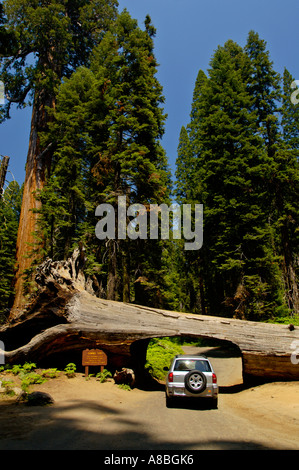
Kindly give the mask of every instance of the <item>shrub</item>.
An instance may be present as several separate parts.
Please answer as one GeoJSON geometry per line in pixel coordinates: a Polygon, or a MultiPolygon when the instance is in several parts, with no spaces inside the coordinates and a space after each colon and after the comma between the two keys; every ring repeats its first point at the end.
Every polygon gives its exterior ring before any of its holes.
{"type": "Polygon", "coordinates": [[[22,373],[25,374],[30,372],[37,367],[35,363],[30,363],[26,362],[23,366],[21,365],[17,365],[17,364],[12,366],[11,371],[14,375],[18,375],[22,373]]]}
{"type": "Polygon", "coordinates": [[[58,377],[59,373],[59,370],[55,368],[50,368],[43,371],[42,371],[41,375],[46,378],[54,378],[58,377]]]}
{"type": "Polygon", "coordinates": [[[25,372],[29,372],[33,370],[34,369],[36,369],[36,364],[34,363],[30,363],[26,362],[23,366],[23,369],[25,372]]]}
{"type": "Polygon", "coordinates": [[[22,370],[22,366],[20,365],[13,365],[12,370],[11,368],[11,372],[15,375],[18,375],[22,370]]]}
{"type": "Polygon", "coordinates": [[[70,378],[75,377],[76,367],[77,366],[73,363],[69,363],[65,368],[64,371],[68,378],[70,378]]]}
{"type": "Polygon", "coordinates": [[[41,375],[33,372],[34,373],[29,373],[23,376],[22,380],[21,385],[22,390],[26,392],[28,391],[30,385],[35,384],[40,384],[44,383],[47,379],[41,375]]]}
{"type": "Polygon", "coordinates": [[[15,393],[12,388],[14,385],[14,383],[12,381],[8,380],[2,380],[1,383],[1,387],[5,389],[5,395],[11,396],[15,395],[15,393]]]}
{"type": "Polygon", "coordinates": [[[175,355],[179,354],[183,354],[183,350],[181,346],[175,342],[168,338],[155,338],[150,341],[147,352],[147,359],[145,367],[150,373],[153,377],[159,380],[163,380],[166,374],[164,368],[169,367],[172,360],[175,355]]]}
{"type": "Polygon", "coordinates": [[[106,382],[108,378],[112,377],[112,376],[111,372],[105,369],[103,371],[96,374],[96,378],[102,383],[106,382]]]}
{"type": "Polygon", "coordinates": [[[299,326],[299,317],[298,315],[296,316],[282,316],[276,317],[270,320],[268,320],[268,323],[275,323],[284,324],[289,325],[287,324],[292,324],[295,326],[299,326]]]}
{"type": "Polygon", "coordinates": [[[123,390],[130,391],[132,390],[130,386],[131,385],[125,384],[118,384],[118,387],[123,390]]]}

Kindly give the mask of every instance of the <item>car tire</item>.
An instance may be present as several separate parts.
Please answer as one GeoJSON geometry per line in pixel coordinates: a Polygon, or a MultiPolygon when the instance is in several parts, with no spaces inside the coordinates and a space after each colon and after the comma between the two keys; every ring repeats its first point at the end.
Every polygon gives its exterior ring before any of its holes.
{"type": "Polygon", "coordinates": [[[194,394],[198,394],[202,392],[206,389],[206,378],[204,374],[200,371],[196,370],[191,370],[185,377],[185,386],[188,391],[194,394]]]}

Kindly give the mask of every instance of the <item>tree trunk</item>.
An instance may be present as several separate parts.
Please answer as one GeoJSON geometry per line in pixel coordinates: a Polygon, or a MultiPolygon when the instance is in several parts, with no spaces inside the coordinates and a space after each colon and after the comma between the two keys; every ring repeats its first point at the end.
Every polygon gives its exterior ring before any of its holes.
{"type": "Polygon", "coordinates": [[[130,256],[129,245],[127,242],[122,248],[122,263],[123,267],[122,278],[122,301],[128,303],[130,302],[130,256]]]}
{"type": "Polygon", "coordinates": [[[2,198],[5,184],[6,176],[7,172],[9,163],[9,158],[8,156],[4,156],[1,163],[0,168],[0,201],[2,198]]]}
{"type": "Polygon", "coordinates": [[[49,119],[46,106],[53,108],[55,105],[55,98],[52,96],[45,97],[43,92],[36,92],[33,107],[29,145],[26,166],[26,172],[20,218],[17,241],[16,252],[15,296],[13,306],[10,313],[10,319],[16,318],[22,310],[26,302],[24,287],[25,281],[24,274],[30,269],[33,262],[37,256],[33,250],[36,243],[35,234],[37,231],[38,213],[34,212],[39,210],[41,206],[40,202],[36,198],[35,193],[41,190],[44,186],[48,174],[50,170],[51,160],[51,153],[49,148],[41,149],[39,133],[46,130],[49,119]]]}
{"type": "Polygon", "coordinates": [[[293,316],[298,315],[299,311],[299,292],[296,277],[296,273],[294,268],[290,262],[290,265],[285,267],[285,275],[287,290],[286,294],[287,298],[288,306],[292,313],[293,316]]]}
{"type": "MultiPolygon", "coordinates": [[[[299,312],[299,295],[295,267],[294,268],[293,253],[288,228],[288,222],[285,222],[281,230],[281,241],[283,257],[283,275],[284,279],[285,295],[288,307],[291,311],[293,315],[297,315],[299,312]]],[[[280,213],[283,213],[283,208],[280,207],[280,213]]]]}
{"type": "Polygon", "coordinates": [[[112,239],[108,241],[108,267],[107,290],[107,300],[119,300],[119,296],[118,289],[119,285],[118,268],[118,244],[117,240],[112,239]]]}

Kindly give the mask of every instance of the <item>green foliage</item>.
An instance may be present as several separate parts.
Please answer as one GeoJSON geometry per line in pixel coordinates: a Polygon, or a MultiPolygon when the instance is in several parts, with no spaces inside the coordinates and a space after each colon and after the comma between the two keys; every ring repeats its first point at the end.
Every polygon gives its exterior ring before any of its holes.
{"type": "MultiPolygon", "coordinates": [[[[0,369],[3,371],[7,371],[10,372],[14,375],[19,377],[21,381],[21,387],[24,392],[28,392],[31,385],[36,384],[42,384],[48,380],[46,379],[55,378],[59,375],[59,371],[54,368],[42,370],[39,374],[35,371],[36,367],[36,363],[30,363],[26,362],[26,363],[22,365],[18,364],[14,364],[13,366],[6,366],[0,369]]],[[[5,381],[2,381],[2,385],[3,385],[5,381]]]]}
{"type": "Polygon", "coordinates": [[[270,323],[275,323],[289,325],[293,325],[299,327],[299,316],[288,316],[287,313],[287,309],[283,309],[283,310],[278,312],[279,316],[276,317],[269,320],[267,321],[270,323]]]}
{"type": "Polygon", "coordinates": [[[132,390],[130,386],[131,385],[125,384],[118,384],[118,387],[123,390],[127,391],[131,391],[132,390]]]}
{"type": "Polygon", "coordinates": [[[16,364],[12,366],[11,371],[14,375],[18,375],[23,369],[21,365],[18,365],[16,364]]]}
{"type": "Polygon", "coordinates": [[[10,380],[1,380],[1,388],[4,388],[5,390],[5,395],[10,396],[14,396],[15,394],[15,393],[13,389],[14,386],[14,382],[10,380]]]}
{"type": "Polygon", "coordinates": [[[115,18],[117,4],[116,0],[97,0],[89,1],[75,0],[69,3],[62,0],[52,0],[48,2],[37,2],[33,0],[4,0],[3,5],[3,21],[5,25],[5,33],[10,39],[10,46],[4,52],[0,74],[0,79],[4,82],[8,96],[8,100],[5,111],[5,118],[9,117],[10,106],[13,102],[22,107],[30,102],[35,92],[42,98],[43,104],[48,104],[47,100],[54,93],[55,87],[59,85],[62,77],[68,76],[79,66],[88,63],[91,50],[100,41],[104,31],[108,29],[111,22],[115,18]]]}
{"type": "Polygon", "coordinates": [[[163,286],[162,244],[155,240],[99,240],[95,237],[95,208],[102,203],[108,203],[116,207],[118,195],[126,195],[127,206],[137,202],[147,205],[152,202],[159,203],[168,200],[170,180],[166,157],[160,143],[164,130],[165,115],[161,106],[164,100],[161,86],[156,78],[157,66],[153,51],[153,30],[147,17],[145,31],[138,27],[137,21],[131,18],[128,12],[124,11],[118,17],[113,26],[103,37],[99,45],[93,50],[90,68],[79,67],[73,75],[60,86],[53,121],[49,126],[49,131],[42,136],[43,146],[55,141],[56,150],[53,157],[52,174],[40,196],[42,203],[40,226],[43,233],[43,245],[44,255],[56,259],[65,259],[80,242],[84,245],[87,259],[86,271],[93,280],[99,294],[114,299],[129,301],[137,295],[134,289],[136,279],[145,280],[141,303],[159,303],[163,286]]]}
{"type": "Polygon", "coordinates": [[[29,372],[22,376],[21,375],[22,380],[21,383],[21,387],[24,392],[28,392],[30,385],[37,384],[41,384],[45,382],[46,382],[47,379],[40,374],[33,372],[29,372]]]}
{"type": "Polygon", "coordinates": [[[32,371],[36,368],[36,364],[34,363],[30,363],[26,362],[24,365],[14,364],[11,368],[11,372],[15,375],[23,374],[23,375],[28,373],[32,371]]]}
{"type": "Polygon", "coordinates": [[[12,286],[13,282],[15,263],[16,245],[21,203],[21,191],[17,182],[13,181],[7,187],[0,202],[0,285],[0,324],[4,321],[8,313],[10,304],[14,291],[12,286]]]}
{"type": "Polygon", "coordinates": [[[73,363],[68,363],[64,370],[64,371],[66,375],[68,378],[72,378],[75,377],[76,367],[77,366],[73,363]]]}
{"type": "Polygon", "coordinates": [[[165,377],[166,373],[164,369],[165,367],[169,367],[172,360],[175,355],[179,354],[183,354],[183,350],[181,346],[169,338],[155,338],[150,341],[147,351],[147,359],[145,367],[151,374],[155,378],[162,381],[165,377]]]}
{"type": "MultiPolygon", "coordinates": [[[[36,113],[39,109],[44,118],[36,119],[41,151],[48,149],[51,172],[42,191],[35,195],[42,202],[36,239],[37,263],[48,256],[55,260],[67,258],[76,246],[84,246],[87,261],[85,274],[90,277],[97,295],[106,298],[198,313],[229,316],[253,320],[265,320],[299,314],[298,272],[299,236],[298,194],[299,190],[299,108],[290,102],[292,75],[286,69],[282,78],[275,71],[265,42],[255,31],[250,31],[244,48],[230,40],[215,50],[206,73],[200,69],[195,84],[189,124],[182,127],[179,138],[175,196],[179,203],[204,204],[204,244],[200,252],[185,252],[181,241],[137,240],[98,240],[95,235],[95,207],[107,202],[116,208],[118,195],[125,195],[127,207],[132,204],[170,203],[171,179],[166,156],[161,144],[166,118],[163,107],[163,90],[156,76],[158,67],[154,52],[155,29],[147,15],[143,30],[126,10],[118,14],[116,0],[35,1],[5,0],[0,6],[1,69],[0,80],[4,81],[8,98],[6,107],[1,108],[1,121],[8,117],[11,104],[26,105],[33,100],[36,113]]],[[[5,320],[14,292],[12,287],[21,201],[21,189],[13,182],[8,186],[0,205],[0,323],[5,320]]]]}
{"type": "Polygon", "coordinates": [[[46,369],[41,372],[42,377],[44,377],[46,379],[53,379],[58,377],[60,373],[60,371],[56,368],[48,368],[50,369],[46,369]]]}
{"type": "Polygon", "coordinates": [[[106,382],[108,378],[111,378],[112,376],[111,372],[105,369],[103,371],[96,374],[96,377],[99,382],[102,383],[106,382]]]}
{"type": "Polygon", "coordinates": [[[86,381],[90,380],[94,375],[95,374],[88,374],[87,378],[86,376],[85,379],[86,381]]]}
{"type": "Polygon", "coordinates": [[[30,372],[34,369],[36,368],[36,364],[34,363],[30,363],[26,362],[23,366],[22,369],[23,369],[25,373],[30,372]]]}
{"type": "Polygon", "coordinates": [[[4,9],[3,4],[0,4],[0,57],[7,55],[9,55],[12,51],[12,50],[15,45],[15,36],[13,32],[8,32],[5,27],[6,19],[4,16],[4,9]]]}
{"type": "Polygon", "coordinates": [[[265,42],[251,30],[245,49],[230,40],[216,50],[211,60],[208,75],[200,71],[196,81],[193,99],[190,125],[182,128],[178,150],[176,194],[179,202],[204,204],[204,243],[200,253],[184,253],[180,272],[185,289],[184,308],[191,306],[191,311],[256,320],[267,320],[288,307],[295,313],[299,310],[299,299],[297,286],[298,230],[298,213],[295,201],[298,195],[298,112],[290,106],[290,76],[285,72],[283,107],[279,110],[278,105],[281,95],[279,75],[274,71],[265,42]],[[279,125],[279,111],[283,112],[284,136],[279,125]]]}

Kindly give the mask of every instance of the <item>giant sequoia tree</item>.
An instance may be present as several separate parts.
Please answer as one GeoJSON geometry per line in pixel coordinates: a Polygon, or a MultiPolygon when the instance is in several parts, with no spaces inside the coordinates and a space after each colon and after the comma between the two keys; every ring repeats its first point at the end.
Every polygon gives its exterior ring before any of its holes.
{"type": "Polygon", "coordinates": [[[16,293],[14,305],[11,315],[15,316],[24,303],[24,281],[23,274],[30,268],[33,255],[28,256],[34,245],[34,233],[37,228],[37,217],[35,211],[40,207],[35,195],[44,185],[51,168],[53,147],[51,143],[45,147],[41,143],[39,134],[47,129],[50,118],[49,109],[55,108],[56,94],[55,90],[63,77],[67,76],[80,65],[88,63],[91,49],[100,41],[104,31],[106,31],[116,14],[117,0],[106,1],[100,0],[89,1],[85,0],[66,1],[62,0],[41,1],[33,0],[7,0],[3,3],[5,16],[5,31],[13,37],[12,48],[4,52],[4,57],[1,61],[1,71],[0,78],[4,81],[8,100],[5,111],[5,117],[8,117],[11,104],[16,103],[20,106],[24,105],[27,99],[32,102],[33,107],[30,137],[26,168],[26,173],[17,244],[17,260],[16,293]]]}

